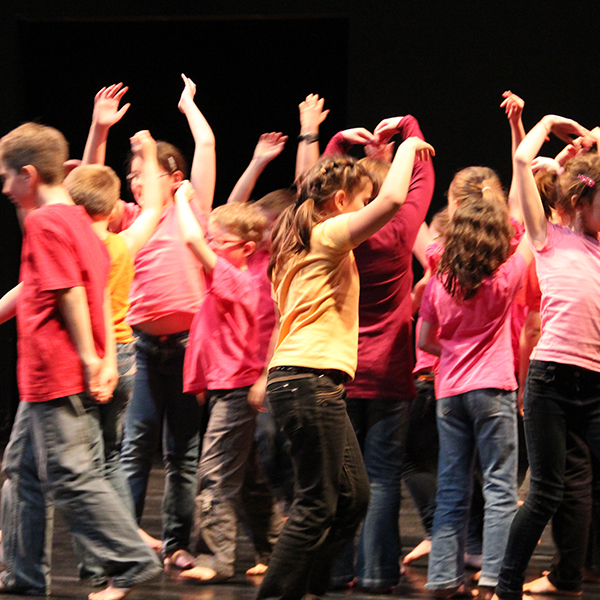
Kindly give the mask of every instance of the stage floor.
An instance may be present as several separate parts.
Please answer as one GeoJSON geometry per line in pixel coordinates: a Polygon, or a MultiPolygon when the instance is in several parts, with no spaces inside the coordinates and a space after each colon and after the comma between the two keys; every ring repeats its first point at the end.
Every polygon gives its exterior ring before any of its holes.
{"type": "MultiPolygon", "coordinates": [[[[257,581],[248,581],[244,572],[254,563],[250,544],[242,531],[240,538],[235,577],[225,583],[206,585],[191,584],[178,578],[176,574],[164,573],[159,579],[135,588],[128,598],[135,600],[248,600],[255,598],[257,581]]],[[[65,600],[86,598],[88,593],[97,590],[79,582],[70,536],[63,522],[57,517],[54,535],[52,577],[52,598],[65,600]]],[[[146,508],[142,525],[152,535],[160,537],[160,507],[164,477],[164,471],[158,463],[153,470],[147,497],[146,508]]],[[[429,597],[424,587],[428,561],[422,560],[409,568],[391,597],[406,598],[429,597]]],[[[401,527],[404,551],[409,552],[422,538],[422,530],[417,513],[411,501],[403,494],[401,517],[401,527]]],[[[550,563],[553,547],[547,530],[529,566],[528,579],[536,578],[550,563]]],[[[362,600],[382,597],[354,590],[328,592],[327,597],[333,599],[350,598],[354,600],[362,600]]],[[[600,584],[586,584],[583,597],[600,600],[600,584]]],[[[8,599],[24,597],[6,594],[1,597],[8,599]]]]}

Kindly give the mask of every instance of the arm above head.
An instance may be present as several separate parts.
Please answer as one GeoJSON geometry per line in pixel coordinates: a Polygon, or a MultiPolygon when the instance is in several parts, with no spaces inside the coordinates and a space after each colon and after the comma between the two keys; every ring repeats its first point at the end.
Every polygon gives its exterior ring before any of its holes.
{"type": "MultiPolygon", "coordinates": [[[[525,132],[522,120],[522,113],[524,106],[524,102],[520,97],[508,90],[503,93],[503,100],[499,107],[504,108],[508,119],[511,132],[511,158],[513,158],[518,147],[525,136],[525,132]]],[[[508,196],[508,200],[509,214],[522,224],[523,218],[520,205],[517,196],[515,180],[513,176],[508,196]]]]}
{"type": "Polygon", "coordinates": [[[568,143],[573,135],[578,136],[587,134],[587,130],[573,120],[554,115],[547,115],[530,130],[519,146],[515,154],[513,162],[513,174],[515,189],[520,204],[527,235],[535,249],[541,249],[546,241],[547,231],[547,224],[542,203],[537,188],[531,166],[533,160],[537,155],[547,136],[551,132],[568,143]]]}
{"type": "Polygon", "coordinates": [[[120,101],[129,88],[126,85],[124,88],[122,83],[112,85],[107,88],[102,88],[95,96],[92,122],[86,143],[83,157],[82,164],[105,164],[106,145],[109,129],[120,120],[127,111],[131,104],[126,104],[119,108],[120,101]]]}
{"type": "MultiPolygon", "coordinates": [[[[142,157],[142,173],[144,184],[142,190],[141,212],[131,226],[119,233],[126,243],[130,253],[133,258],[150,238],[154,232],[162,214],[163,204],[159,182],[159,167],[157,158],[156,143],[148,131],[137,132],[131,139],[131,144],[133,155],[142,157]]],[[[124,209],[122,205],[118,204],[116,210],[122,213],[124,209]]]]}
{"type": "Polygon", "coordinates": [[[4,323],[12,318],[16,316],[17,302],[23,287],[23,283],[21,282],[4,294],[0,300],[0,324],[4,323]]]}
{"type": "Polygon", "coordinates": [[[206,274],[211,274],[215,267],[217,262],[217,254],[209,247],[204,234],[190,206],[190,199],[194,192],[190,183],[186,181],[179,188],[175,194],[175,199],[176,211],[181,232],[184,241],[193,254],[201,264],[206,274]]]}
{"type": "Polygon", "coordinates": [[[351,214],[349,221],[350,236],[353,243],[359,245],[386,224],[400,208],[406,199],[412,174],[415,157],[419,160],[429,160],[435,153],[433,147],[418,137],[411,137],[403,142],[398,149],[389,171],[376,198],[362,209],[351,214]]]}
{"type": "Polygon", "coordinates": [[[296,164],[295,177],[296,181],[318,161],[320,153],[318,141],[319,137],[319,129],[320,125],[325,119],[329,113],[329,110],[323,110],[324,102],[324,98],[319,98],[318,94],[309,94],[304,101],[300,103],[299,107],[300,125],[300,136],[298,146],[296,164]]]}
{"type": "Polygon", "coordinates": [[[255,148],[252,160],[234,187],[226,203],[239,202],[245,202],[249,200],[258,179],[268,164],[281,153],[288,138],[280,132],[262,133],[255,148]]]}
{"type": "Polygon", "coordinates": [[[425,320],[422,320],[418,343],[418,347],[423,351],[434,356],[440,357],[442,349],[438,337],[438,326],[431,323],[425,320]]]}
{"type": "Polygon", "coordinates": [[[195,203],[203,213],[208,213],[212,209],[216,179],[216,164],[215,139],[212,129],[194,101],[196,86],[194,82],[183,74],[181,75],[185,85],[178,105],[179,109],[186,117],[195,142],[195,148],[191,171],[190,180],[196,194],[195,203]]]}
{"type": "Polygon", "coordinates": [[[365,145],[372,144],[376,141],[374,135],[365,128],[361,127],[357,127],[344,130],[337,133],[333,136],[327,145],[323,153],[324,157],[332,155],[337,156],[347,154],[352,146],[357,145],[365,145]]]}

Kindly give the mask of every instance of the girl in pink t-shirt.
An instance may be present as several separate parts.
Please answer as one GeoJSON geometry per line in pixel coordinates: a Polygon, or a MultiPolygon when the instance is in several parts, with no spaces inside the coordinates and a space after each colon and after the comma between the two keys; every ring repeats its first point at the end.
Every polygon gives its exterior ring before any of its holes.
{"type": "Polygon", "coordinates": [[[447,234],[437,273],[427,284],[421,308],[422,325],[419,340],[420,349],[441,358],[436,382],[437,412],[440,449],[438,471],[438,485],[427,586],[437,597],[446,598],[460,590],[463,583],[465,534],[471,496],[474,456],[477,449],[483,474],[485,500],[483,562],[479,584],[484,594],[489,595],[496,583],[511,520],[516,510],[516,384],[512,355],[509,318],[512,302],[521,285],[529,254],[523,243],[509,259],[513,231],[506,206],[498,196],[501,192],[480,182],[455,210],[447,234]]]}
{"type": "MultiPolygon", "coordinates": [[[[515,178],[524,217],[527,237],[534,249],[541,292],[541,338],[531,356],[524,398],[524,419],[531,474],[531,490],[513,523],[496,592],[504,600],[521,599],[525,570],[542,531],[560,503],[563,493],[567,432],[573,431],[587,441],[594,453],[600,457],[600,246],[598,239],[600,228],[600,157],[594,152],[567,161],[558,181],[556,210],[569,227],[554,225],[547,221],[531,167],[532,163],[550,131],[570,144],[573,136],[580,136],[581,145],[588,147],[593,142],[588,131],[572,120],[548,114],[528,133],[515,154],[515,178]]],[[[577,595],[579,582],[573,581],[574,587],[565,591],[577,595]]]]}

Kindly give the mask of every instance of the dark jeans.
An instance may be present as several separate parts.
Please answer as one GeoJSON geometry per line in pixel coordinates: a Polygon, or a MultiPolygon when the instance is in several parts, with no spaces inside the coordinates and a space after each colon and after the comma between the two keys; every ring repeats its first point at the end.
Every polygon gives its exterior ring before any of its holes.
{"type": "Polygon", "coordinates": [[[530,363],[525,393],[525,429],[531,473],[531,487],[529,495],[513,521],[498,585],[496,590],[499,597],[506,600],[519,600],[522,595],[522,587],[526,568],[545,526],[557,509],[563,496],[567,439],[567,431],[573,431],[587,441],[595,455],[600,457],[600,373],[569,365],[535,360],[530,363]]]}
{"type": "Polygon", "coordinates": [[[272,371],[269,375],[267,395],[270,410],[289,440],[296,478],[295,495],[290,514],[273,552],[269,566],[257,597],[261,599],[300,600],[308,592],[318,595],[326,591],[334,558],[348,540],[352,539],[366,511],[369,498],[369,482],[358,443],[346,411],[344,385],[336,384],[328,375],[315,373],[272,371]]]}

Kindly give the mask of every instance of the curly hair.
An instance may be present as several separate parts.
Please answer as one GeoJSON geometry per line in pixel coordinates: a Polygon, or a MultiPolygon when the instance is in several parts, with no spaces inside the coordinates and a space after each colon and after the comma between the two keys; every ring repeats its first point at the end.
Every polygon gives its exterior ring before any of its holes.
{"type": "Polygon", "coordinates": [[[361,190],[366,180],[371,181],[368,172],[353,157],[323,157],[302,177],[296,202],[284,211],[274,227],[271,239],[271,254],[267,272],[269,277],[273,280],[273,275],[282,268],[293,255],[309,252],[310,248],[310,239],[313,227],[325,219],[325,205],[341,189],[352,197],[361,190]]]}
{"type": "Polygon", "coordinates": [[[447,292],[454,298],[466,300],[474,296],[485,278],[490,277],[508,258],[510,251],[510,243],[513,233],[513,229],[508,219],[508,212],[506,206],[496,200],[479,197],[466,198],[457,208],[446,234],[445,249],[438,267],[438,276],[447,292]]]}

